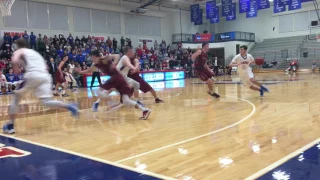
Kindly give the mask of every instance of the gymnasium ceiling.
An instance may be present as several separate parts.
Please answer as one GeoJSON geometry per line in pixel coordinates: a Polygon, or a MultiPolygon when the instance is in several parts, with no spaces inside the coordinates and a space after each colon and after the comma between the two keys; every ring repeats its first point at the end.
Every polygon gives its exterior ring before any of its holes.
{"type": "MultiPolygon", "coordinates": [[[[193,2],[193,0],[160,0],[152,5],[156,6],[160,6],[161,5],[163,7],[176,9],[180,7],[185,10],[189,10],[190,8],[190,6],[193,2]]],[[[142,4],[142,5],[150,1],[148,0],[121,0],[124,2],[133,2],[142,4]]]]}

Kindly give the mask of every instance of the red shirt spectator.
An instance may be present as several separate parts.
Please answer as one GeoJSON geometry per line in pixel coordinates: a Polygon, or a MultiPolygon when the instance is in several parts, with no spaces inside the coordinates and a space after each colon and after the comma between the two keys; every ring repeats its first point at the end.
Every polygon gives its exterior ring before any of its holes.
{"type": "Polygon", "coordinates": [[[107,45],[110,49],[112,46],[112,42],[110,38],[109,36],[106,42],[107,45]]]}
{"type": "Polygon", "coordinates": [[[139,58],[140,57],[141,58],[143,54],[143,52],[140,46],[136,49],[136,52],[139,58]]]}
{"type": "Polygon", "coordinates": [[[183,42],[179,41],[178,46],[179,49],[183,48],[182,47],[182,43],[183,42]]]}
{"type": "Polygon", "coordinates": [[[5,69],[6,68],[6,64],[3,59],[2,61],[1,59],[0,64],[0,69],[5,69]]]}
{"type": "Polygon", "coordinates": [[[153,60],[156,61],[157,61],[157,56],[154,54],[152,54],[151,58],[155,59],[153,60]]]}

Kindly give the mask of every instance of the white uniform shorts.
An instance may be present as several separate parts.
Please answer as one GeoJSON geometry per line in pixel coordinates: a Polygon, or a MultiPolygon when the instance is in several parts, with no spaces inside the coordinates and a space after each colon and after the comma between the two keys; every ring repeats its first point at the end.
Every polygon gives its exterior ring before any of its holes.
{"type": "Polygon", "coordinates": [[[23,84],[22,82],[19,88],[13,92],[19,94],[22,96],[26,94],[26,93],[33,92],[37,98],[49,98],[53,96],[52,87],[52,78],[50,74],[49,73],[39,72],[29,72],[24,75],[24,79],[23,84]]]}
{"type": "Polygon", "coordinates": [[[124,77],[124,78],[130,87],[133,87],[135,91],[139,91],[140,85],[140,83],[136,81],[129,77],[125,76],[124,77]]]}
{"type": "Polygon", "coordinates": [[[248,87],[252,86],[254,84],[249,80],[255,77],[254,76],[254,75],[251,69],[247,69],[246,71],[240,72],[239,71],[239,75],[240,79],[245,86],[248,87]]]}

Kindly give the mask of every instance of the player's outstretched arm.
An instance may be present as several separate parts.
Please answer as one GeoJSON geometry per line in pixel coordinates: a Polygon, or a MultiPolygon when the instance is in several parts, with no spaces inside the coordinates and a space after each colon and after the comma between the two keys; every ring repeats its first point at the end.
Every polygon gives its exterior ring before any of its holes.
{"type": "Polygon", "coordinates": [[[79,74],[87,74],[93,72],[95,68],[96,67],[92,66],[91,67],[87,69],[82,71],[78,71],[79,74]]]}

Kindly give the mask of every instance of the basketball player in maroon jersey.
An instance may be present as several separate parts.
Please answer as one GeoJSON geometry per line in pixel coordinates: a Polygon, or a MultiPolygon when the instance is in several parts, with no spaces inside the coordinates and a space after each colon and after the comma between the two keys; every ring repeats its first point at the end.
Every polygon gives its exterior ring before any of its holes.
{"type": "MultiPolygon", "coordinates": [[[[99,91],[98,90],[99,97],[98,101],[102,98],[108,99],[109,97],[109,93],[113,90],[111,89],[116,89],[120,94],[123,101],[123,104],[135,106],[135,108],[140,109],[143,113],[142,117],[140,117],[140,119],[145,120],[147,119],[151,112],[152,111],[140,105],[136,102],[131,100],[129,96],[131,93],[131,89],[128,85],[123,76],[116,68],[114,63],[112,61],[113,58],[117,63],[119,59],[119,55],[109,55],[106,57],[101,57],[101,55],[98,50],[95,50],[91,52],[91,56],[92,62],[93,62],[95,67],[99,69],[104,73],[105,73],[110,76],[110,79],[106,81],[102,86],[101,84],[99,91]]],[[[88,69],[83,71],[79,71],[79,74],[86,74],[92,72],[94,69],[93,65],[92,67],[88,69]]],[[[129,51],[129,47],[125,47],[123,52],[129,51]]],[[[139,69],[135,68],[134,67],[133,71],[137,71],[139,69]]],[[[100,102],[95,102],[98,106],[100,102]]]]}
{"type": "Polygon", "coordinates": [[[137,71],[136,71],[129,72],[128,76],[139,83],[140,83],[140,90],[145,93],[150,92],[153,96],[155,98],[155,102],[158,103],[164,103],[164,101],[158,98],[156,93],[154,89],[142,78],[139,74],[140,69],[139,60],[135,58],[130,58],[131,64],[137,68],[139,70],[137,71]]]}
{"type": "Polygon", "coordinates": [[[209,89],[208,94],[216,98],[219,98],[220,96],[219,94],[215,93],[213,89],[214,83],[214,77],[213,79],[214,74],[212,70],[207,66],[208,57],[207,53],[209,49],[209,44],[207,43],[203,43],[202,45],[202,49],[197,50],[191,57],[192,61],[194,61],[195,69],[195,73],[202,81],[207,82],[208,86],[209,89]]]}
{"type": "Polygon", "coordinates": [[[54,92],[54,96],[59,96],[58,91],[57,91],[60,85],[62,85],[63,89],[62,92],[62,96],[65,97],[70,96],[68,95],[67,95],[65,90],[67,89],[67,82],[65,78],[64,74],[62,70],[65,64],[68,60],[68,56],[66,55],[65,55],[62,60],[59,64],[59,65],[57,69],[56,76],[56,84],[54,92]]]}

